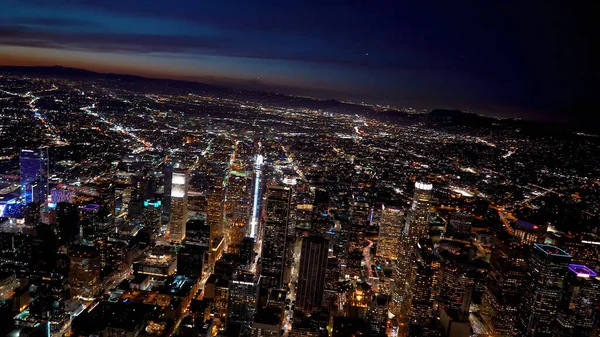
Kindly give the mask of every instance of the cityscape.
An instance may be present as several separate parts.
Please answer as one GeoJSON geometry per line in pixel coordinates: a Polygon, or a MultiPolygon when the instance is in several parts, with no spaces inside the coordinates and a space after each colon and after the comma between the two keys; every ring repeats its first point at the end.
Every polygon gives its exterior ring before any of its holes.
{"type": "Polygon", "coordinates": [[[6,41],[0,38],[0,336],[19,337],[272,337],[582,337],[600,336],[600,135],[592,122],[581,123],[575,113],[561,121],[497,116],[441,107],[334,97],[248,87],[126,72],[93,71],[75,65],[13,64],[1,58],[6,41]]]}

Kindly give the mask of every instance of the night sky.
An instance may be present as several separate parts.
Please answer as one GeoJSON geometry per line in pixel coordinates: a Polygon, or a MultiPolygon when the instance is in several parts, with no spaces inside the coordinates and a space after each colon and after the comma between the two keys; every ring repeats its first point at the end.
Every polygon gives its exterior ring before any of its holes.
{"type": "Polygon", "coordinates": [[[310,95],[326,98],[361,100],[422,108],[459,108],[487,114],[551,120],[582,119],[596,107],[595,96],[598,91],[598,54],[592,51],[597,45],[594,1],[439,1],[284,1],[261,2],[255,1],[145,0],[0,0],[0,65],[61,65],[101,71],[191,80],[244,88],[310,95]]]}

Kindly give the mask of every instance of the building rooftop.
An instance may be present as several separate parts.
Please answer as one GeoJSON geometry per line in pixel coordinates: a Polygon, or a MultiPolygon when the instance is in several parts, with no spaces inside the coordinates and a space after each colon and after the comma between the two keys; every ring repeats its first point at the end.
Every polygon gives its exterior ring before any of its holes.
{"type": "Polygon", "coordinates": [[[588,267],[584,265],[574,264],[569,264],[569,268],[568,266],[569,271],[574,273],[579,277],[596,277],[597,273],[588,267]]]}
{"type": "Polygon", "coordinates": [[[542,244],[534,244],[534,249],[536,249],[546,254],[547,255],[558,256],[571,257],[568,253],[561,249],[557,247],[552,245],[542,244]]]}

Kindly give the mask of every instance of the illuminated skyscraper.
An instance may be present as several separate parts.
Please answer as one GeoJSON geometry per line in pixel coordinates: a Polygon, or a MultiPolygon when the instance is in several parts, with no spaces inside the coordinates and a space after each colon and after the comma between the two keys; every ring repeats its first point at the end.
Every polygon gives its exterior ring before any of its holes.
{"type": "Polygon", "coordinates": [[[297,308],[309,314],[314,310],[321,307],[326,280],[325,279],[326,275],[329,241],[322,237],[317,235],[313,235],[303,238],[300,261],[298,285],[298,292],[296,300],[297,308]]]}
{"type": "Polygon", "coordinates": [[[469,312],[475,281],[473,277],[470,273],[469,266],[465,264],[449,261],[443,269],[443,276],[441,284],[441,290],[439,298],[440,305],[446,312],[450,316],[457,321],[468,321],[469,312]]]}
{"type": "Polygon", "coordinates": [[[20,181],[21,197],[24,204],[32,202],[41,203],[39,204],[46,202],[49,193],[48,188],[48,173],[49,169],[48,148],[41,148],[39,149],[22,149],[20,153],[20,181]]]}
{"type": "Polygon", "coordinates": [[[431,184],[422,182],[416,182],[412,205],[408,213],[408,220],[404,231],[409,237],[411,244],[411,246],[416,244],[420,238],[428,237],[429,227],[429,210],[431,199],[431,195],[433,186],[431,184]]]}
{"type": "Polygon", "coordinates": [[[187,210],[188,196],[188,172],[185,170],[177,169],[173,169],[170,185],[170,197],[169,226],[168,228],[170,233],[169,238],[172,241],[180,242],[185,238],[187,218],[188,208],[187,210]]]}
{"type": "Polygon", "coordinates": [[[285,248],[286,242],[288,221],[291,198],[291,191],[289,187],[270,185],[267,187],[265,211],[266,219],[264,227],[264,232],[262,240],[261,269],[262,282],[266,288],[281,288],[283,283],[283,279],[285,264],[285,248]]]}
{"type": "Polygon", "coordinates": [[[216,187],[209,193],[207,203],[207,209],[206,222],[210,229],[210,233],[211,243],[215,238],[223,236],[223,228],[224,206],[225,205],[224,200],[224,190],[220,187],[216,187]]]}
{"type": "Polygon", "coordinates": [[[90,246],[74,246],[69,252],[70,267],[69,272],[69,281],[72,298],[73,297],[93,298],[100,289],[101,258],[99,252],[90,246]]]}
{"type": "Polygon", "coordinates": [[[436,276],[440,270],[439,260],[433,255],[433,245],[429,239],[421,239],[414,249],[413,253],[416,260],[408,283],[408,292],[410,307],[409,311],[410,325],[415,326],[427,326],[434,315],[434,296],[439,282],[436,282],[436,276]]]}
{"type": "Polygon", "coordinates": [[[258,286],[254,274],[241,272],[237,272],[229,282],[229,293],[227,307],[227,324],[239,324],[247,334],[250,330],[250,326],[255,313],[258,291],[258,286]]]}
{"type": "Polygon", "coordinates": [[[379,236],[377,246],[377,256],[390,260],[397,260],[398,258],[404,218],[404,211],[400,209],[382,206],[382,214],[379,223],[379,236]]]}
{"type": "Polygon", "coordinates": [[[594,323],[594,318],[596,314],[596,308],[600,299],[600,278],[596,272],[584,265],[574,264],[570,264],[565,278],[559,314],[557,319],[556,332],[555,336],[562,337],[587,336],[592,336],[592,331],[594,323]]]}
{"type": "Polygon", "coordinates": [[[539,244],[534,244],[529,261],[527,274],[525,282],[525,289],[519,315],[519,328],[522,336],[552,336],[558,313],[561,298],[563,291],[564,278],[571,260],[571,256],[559,248],[551,245],[539,244]]]}
{"type": "Polygon", "coordinates": [[[525,258],[526,246],[514,241],[513,243],[499,243],[492,252],[485,290],[483,296],[481,310],[481,315],[484,321],[490,328],[495,335],[503,337],[512,337],[524,287],[523,283],[525,278],[527,268],[525,258]]]}
{"type": "Polygon", "coordinates": [[[424,238],[428,238],[429,226],[428,220],[432,186],[431,184],[420,182],[416,182],[412,205],[408,212],[406,224],[400,238],[400,252],[394,275],[395,283],[394,289],[392,293],[392,309],[395,314],[400,314],[410,309],[410,301],[413,296],[411,293],[415,289],[410,285],[417,284],[433,284],[434,280],[429,280],[417,279],[416,274],[419,269],[420,278],[425,277],[434,276],[434,272],[428,267],[419,263],[414,263],[419,261],[418,257],[419,253],[417,248],[419,240],[424,238]]]}

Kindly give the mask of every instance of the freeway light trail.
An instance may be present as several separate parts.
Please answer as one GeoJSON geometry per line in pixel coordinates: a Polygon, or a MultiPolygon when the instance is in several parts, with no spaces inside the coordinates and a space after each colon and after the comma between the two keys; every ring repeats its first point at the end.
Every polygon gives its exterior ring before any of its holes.
{"type": "Polygon", "coordinates": [[[260,177],[262,173],[261,169],[263,162],[263,156],[260,154],[256,155],[255,174],[254,191],[253,202],[252,217],[250,225],[250,237],[255,238],[257,230],[258,222],[258,207],[260,187],[260,177]]]}

